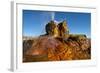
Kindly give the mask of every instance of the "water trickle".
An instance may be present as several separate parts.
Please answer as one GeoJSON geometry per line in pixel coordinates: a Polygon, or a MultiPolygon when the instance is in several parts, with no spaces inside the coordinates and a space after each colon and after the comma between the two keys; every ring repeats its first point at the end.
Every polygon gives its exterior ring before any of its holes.
{"type": "Polygon", "coordinates": [[[55,13],[53,11],[51,14],[51,18],[53,21],[55,17],[55,13]]]}

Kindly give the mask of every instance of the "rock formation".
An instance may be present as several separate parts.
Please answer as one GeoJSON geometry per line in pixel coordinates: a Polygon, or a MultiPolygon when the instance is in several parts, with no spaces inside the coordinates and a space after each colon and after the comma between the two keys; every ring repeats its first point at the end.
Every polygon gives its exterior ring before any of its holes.
{"type": "Polygon", "coordinates": [[[91,43],[90,39],[88,39],[86,35],[80,34],[70,34],[69,31],[66,21],[65,21],[58,23],[58,24],[53,21],[51,21],[47,24],[46,25],[45,29],[46,31],[46,35],[42,36],[41,36],[36,39],[23,40],[23,49],[24,49],[23,53],[24,51],[23,56],[23,62],[32,62],[47,61],[53,61],[68,60],[82,60],[91,59],[91,43]]]}
{"type": "Polygon", "coordinates": [[[59,28],[58,32],[59,30],[59,36],[63,38],[67,37],[65,36],[69,34],[69,31],[66,21],[64,21],[58,24],[58,30],[59,28]]]}
{"type": "Polygon", "coordinates": [[[46,23],[45,31],[46,29],[46,35],[55,36],[55,37],[58,36],[58,32],[59,34],[58,30],[57,25],[54,21],[50,21],[47,25],[46,23]]]}
{"type": "Polygon", "coordinates": [[[59,24],[55,23],[57,22],[51,21],[47,24],[46,25],[45,29],[46,31],[46,35],[50,35],[56,37],[64,38],[68,38],[69,34],[69,31],[66,21],[60,22],[59,24]]]}

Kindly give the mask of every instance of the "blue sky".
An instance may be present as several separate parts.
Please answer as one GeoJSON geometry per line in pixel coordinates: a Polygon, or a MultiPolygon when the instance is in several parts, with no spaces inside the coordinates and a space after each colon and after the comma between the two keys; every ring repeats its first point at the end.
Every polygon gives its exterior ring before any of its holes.
{"type": "Polygon", "coordinates": [[[43,11],[26,10],[23,10],[23,35],[26,36],[38,36],[45,33],[45,26],[48,22],[52,20],[52,18],[54,18],[55,21],[59,22],[65,20],[66,20],[67,24],[68,22],[68,27],[71,34],[85,34],[89,37],[91,37],[91,14],[89,13],[85,13],[71,12],[57,12],[43,11]],[[52,16],[53,14],[53,17],[52,16]]]}

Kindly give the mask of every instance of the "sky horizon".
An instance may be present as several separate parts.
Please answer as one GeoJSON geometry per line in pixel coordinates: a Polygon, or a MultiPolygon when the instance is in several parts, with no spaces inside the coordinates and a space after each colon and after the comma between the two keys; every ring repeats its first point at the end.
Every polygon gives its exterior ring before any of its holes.
{"type": "Polygon", "coordinates": [[[23,29],[22,33],[23,31],[23,36],[35,36],[33,37],[41,35],[46,33],[45,30],[45,26],[49,21],[54,20],[58,22],[65,20],[66,20],[67,24],[68,23],[67,25],[69,29],[70,34],[84,34],[89,37],[91,37],[91,13],[84,13],[80,12],[82,13],[76,12],[57,12],[43,11],[27,10],[23,10],[23,29]]]}

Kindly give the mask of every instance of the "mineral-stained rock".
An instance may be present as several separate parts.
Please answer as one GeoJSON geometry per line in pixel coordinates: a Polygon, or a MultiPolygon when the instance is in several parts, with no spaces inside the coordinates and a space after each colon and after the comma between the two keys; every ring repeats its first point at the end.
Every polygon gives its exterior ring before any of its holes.
{"type": "Polygon", "coordinates": [[[65,38],[65,36],[69,34],[69,31],[66,21],[64,21],[58,24],[58,30],[59,28],[58,32],[59,30],[59,36],[60,36],[64,38],[65,38]]]}
{"type": "Polygon", "coordinates": [[[58,37],[66,38],[67,39],[69,35],[68,36],[69,32],[69,31],[66,21],[61,22],[57,25],[58,24],[53,21],[50,21],[47,25],[46,23],[45,31],[46,29],[46,34],[49,35],[53,36],[58,37]]]}
{"type": "Polygon", "coordinates": [[[54,21],[50,21],[47,25],[46,23],[45,31],[46,29],[46,34],[49,35],[54,36],[58,36],[58,30],[57,25],[54,21]]]}
{"type": "Polygon", "coordinates": [[[91,41],[85,36],[87,35],[70,35],[69,39],[71,39],[77,41],[80,46],[82,50],[88,50],[86,49],[91,48],[91,41]]]}
{"type": "Polygon", "coordinates": [[[29,47],[30,49],[32,45],[34,41],[35,40],[23,40],[23,46],[24,50],[23,48],[23,53],[29,49],[29,47]]]}
{"type": "MultiPolygon", "coordinates": [[[[32,47],[28,50],[27,51],[26,53],[25,51],[24,62],[40,61],[53,61],[68,60],[73,60],[86,59],[90,59],[91,57],[91,53],[88,53],[91,51],[89,46],[88,49],[83,50],[83,48],[81,48],[81,46],[77,40],[74,40],[70,38],[65,42],[63,43],[58,39],[54,38],[56,37],[46,36],[41,36],[43,37],[39,37],[37,41],[38,42],[33,43],[32,47]]],[[[87,45],[91,46],[90,44],[87,45]]],[[[81,40],[80,41],[81,43],[81,40]]]]}
{"type": "Polygon", "coordinates": [[[64,21],[60,23],[57,25],[54,21],[50,21],[46,26],[45,28],[46,30],[46,34],[41,36],[36,39],[34,38],[26,40],[24,38],[23,43],[23,62],[35,62],[39,61],[37,62],[42,61],[53,61],[68,60],[78,60],[87,59],[91,59],[91,41],[89,40],[92,40],[86,37],[88,36],[81,34],[69,34],[68,26],[67,25],[66,21],[64,21]]]}

